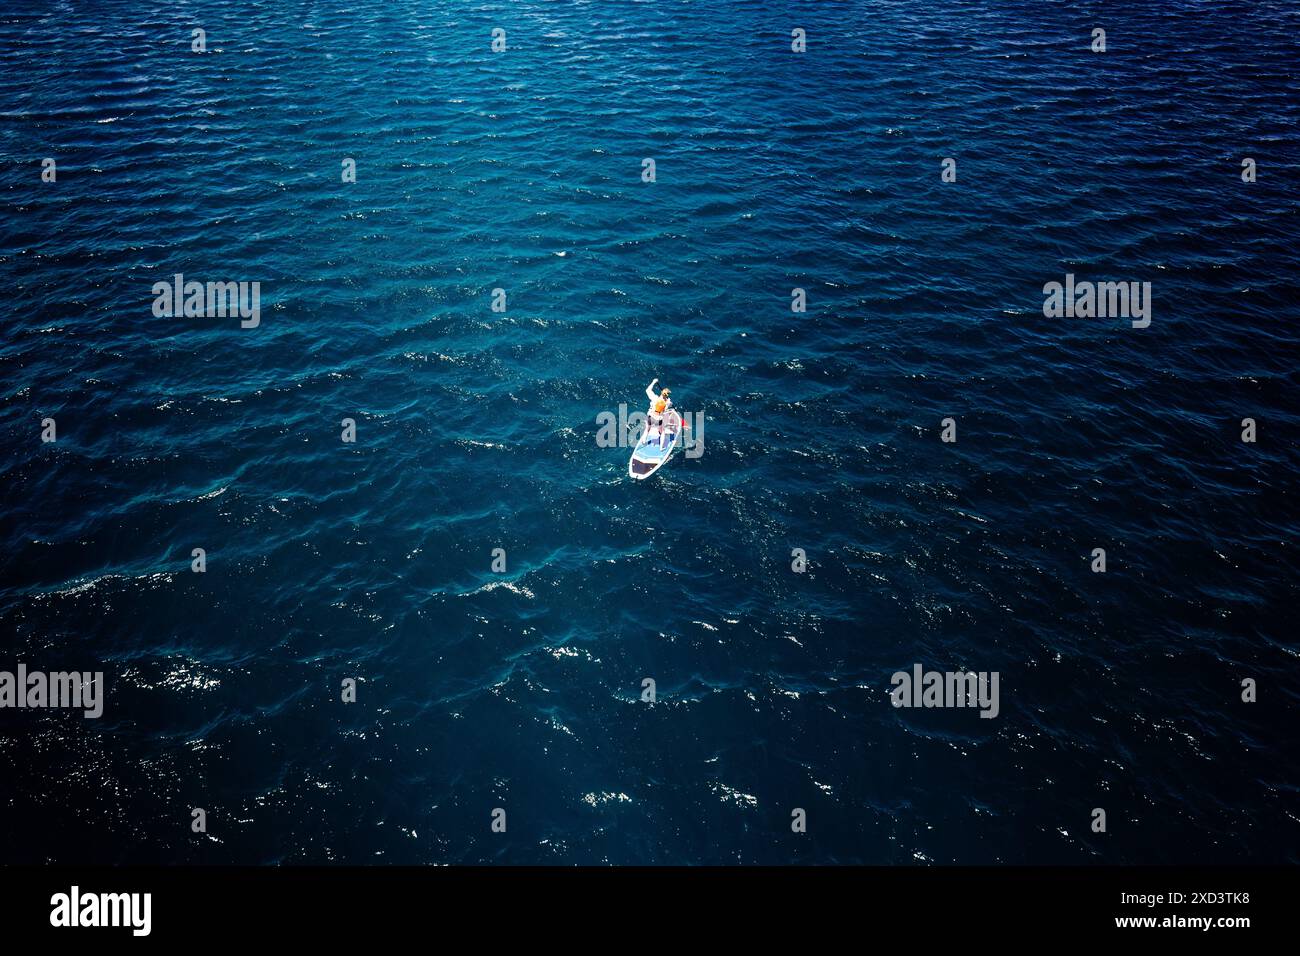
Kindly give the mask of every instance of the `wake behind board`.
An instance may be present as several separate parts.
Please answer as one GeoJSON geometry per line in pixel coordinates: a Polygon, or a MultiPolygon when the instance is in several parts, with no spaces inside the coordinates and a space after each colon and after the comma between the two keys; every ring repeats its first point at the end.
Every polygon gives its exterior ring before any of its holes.
{"type": "Polygon", "coordinates": [[[668,461],[676,447],[681,433],[681,428],[670,425],[665,433],[662,426],[655,426],[647,429],[634,449],[629,462],[629,476],[635,479],[643,480],[653,474],[668,461]]]}

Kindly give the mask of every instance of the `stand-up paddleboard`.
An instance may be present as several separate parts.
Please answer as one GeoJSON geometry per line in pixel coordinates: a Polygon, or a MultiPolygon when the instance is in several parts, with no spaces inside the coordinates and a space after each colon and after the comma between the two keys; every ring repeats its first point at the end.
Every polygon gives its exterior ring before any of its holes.
{"type": "Polygon", "coordinates": [[[682,429],[679,417],[672,413],[672,420],[647,428],[632,453],[629,463],[629,474],[633,479],[642,480],[653,474],[669,460],[679,441],[682,429]]]}

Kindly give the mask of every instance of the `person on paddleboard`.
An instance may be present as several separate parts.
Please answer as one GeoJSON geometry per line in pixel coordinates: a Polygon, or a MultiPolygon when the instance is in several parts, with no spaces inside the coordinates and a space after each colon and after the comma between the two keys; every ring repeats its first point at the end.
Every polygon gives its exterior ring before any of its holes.
{"type": "Polygon", "coordinates": [[[667,437],[665,433],[664,425],[666,417],[671,422],[670,414],[682,423],[682,427],[688,427],[683,419],[673,408],[671,398],[671,389],[665,388],[657,396],[654,390],[658,381],[657,376],[646,389],[646,395],[650,402],[650,407],[647,413],[647,430],[659,427],[659,443],[661,447],[665,444],[667,437]]]}

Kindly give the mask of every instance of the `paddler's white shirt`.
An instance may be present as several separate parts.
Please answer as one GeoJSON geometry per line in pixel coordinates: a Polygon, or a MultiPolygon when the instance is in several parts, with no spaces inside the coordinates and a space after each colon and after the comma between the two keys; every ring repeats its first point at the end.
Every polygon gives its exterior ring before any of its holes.
{"type": "Polygon", "coordinates": [[[655,411],[654,407],[659,397],[654,393],[654,388],[658,380],[656,377],[646,388],[646,396],[650,403],[647,413],[648,424],[653,425],[661,423],[663,416],[655,411]]]}

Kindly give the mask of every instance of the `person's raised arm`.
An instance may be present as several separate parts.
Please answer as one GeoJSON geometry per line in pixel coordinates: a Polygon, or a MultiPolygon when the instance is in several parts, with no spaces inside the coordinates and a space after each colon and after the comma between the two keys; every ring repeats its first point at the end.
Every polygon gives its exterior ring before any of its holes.
{"type": "Polygon", "coordinates": [[[657,397],[654,391],[654,388],[658,381],[657,377],[652,380],[646,391],[647,398],[652,402],[655,401],[657,397]]]}

